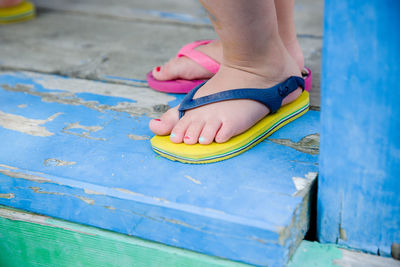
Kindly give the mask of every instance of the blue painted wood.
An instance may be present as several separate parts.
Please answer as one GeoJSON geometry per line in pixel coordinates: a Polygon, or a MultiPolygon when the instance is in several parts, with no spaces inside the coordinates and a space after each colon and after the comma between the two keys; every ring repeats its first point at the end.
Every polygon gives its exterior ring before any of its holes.
{"type": "Polygon", "coordinates": [[[399,15],[400,1],[336,1],[326,0],[325,5],[325,14],[322,82],[321,147],[318,206],[318,233],[320,241],[343,244],[354,248],[389,256],[392,242],[400,243],[400,126],[400,107],[399,103],[400,93],[399,77],[400,69],[400,36],[399,32],[400,22],[399,15]]]}
{"type": "MultiPolygon", "coordinates": [[[[297,191],[291,177],[305,177],[308,173],[317,171],[318,156],[303,153],[291,148],[268,141],[263,142],[244,154],[226,161],[205,165],[191,165],[174,162],[160,157],[152,151],[150,144],[146,137],[152,135],[147,126],[150,118],[145,115],[135,116],[126,112],[113,111],[122,101],[132,105],[144,100],[98,95],[84,89],[88,84],[95,88],[104,84],[99,82],[68,79],[57,76],[26,73],[0,73],[0,125],[0,177],[0,204],[106,229],[199,252],[257,265],[280,266],[286,263],[290,254],[304,235],[307,227],[302,196],[292,196],[297,191]],[[11,129],[1,119],[3,114],[9,114],[36,120],[54,119],[38,125],[53,135],[45,136],[36,136],[31,133],[11,129]],[[69,94],[58,89],[68,87],[75,89],[79,87],[79,93],[69,94]],[[78,122],[80,126],[94,127],[88,136],[89,129],[67,127],[78,122]],[[142,140],[133,140],[129,138],[130,133],[139,136],[142,140]],[[75,97],[80,97],[80,102],[67,102],[75,97]],[[58,96],[56,100],[49,97],[49,93],[58,96]],[[45,85],[51,79],[53,86],[45,85]]],[[[319,112],[310,112],[274,134],[272,138],[290,139],[295,142],[308,135],[319,132],[319,112]]],[[[175,96],[170,105],[178,103],[183,96],[175,96]]],[[[122,85],[109,85],[111,91],[122,85]]]]}

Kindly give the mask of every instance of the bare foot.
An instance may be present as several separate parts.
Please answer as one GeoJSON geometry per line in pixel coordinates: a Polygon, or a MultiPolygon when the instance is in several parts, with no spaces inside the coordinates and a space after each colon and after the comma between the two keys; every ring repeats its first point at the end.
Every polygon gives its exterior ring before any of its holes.
{"type": "MultiPolygon", "coordinates": [[[[179,120],[177,107],[171,109],[164,114],[160,120],[152,120],[149,125],[151,130],[158,135],[166,135],[170,134],[171,141],[175,143],[180,143],[193,144],[197,143],[204,144],[209,144],[214,141],[221,143],[228,141],[230,138],[245,131],[269,113],[269,109],[261,103],[251,100],[229,100],[210,104],[190,110],[186,111],[183,117],[179,120]]],[[[219,72],[195,93],[195,98],[227,90],[241,88],[267,88],[282,82],[291,76],[301,76],[300,71],[295,61],[286,50],[280,55],[275,55],[265,59],[262,64],[252,62],[248,62],[241,65],[229,64],[222,64],[219,72]]],[[[283,99],[283,105],[293,101],[301,94],[301,89],[299,88],[283,99]]]]}
{"type": "Polygon", "coordinates": [[[15,6],[21,3],[23,1],[21,0],[0,0],[0,8],[10,7],[15,6]]]}
{"type": "MultiPolygon", "coordinates": [[[[167,80],[184,79],[188,80],[203,79],[207,79],[211,78],[214,74],[208,71],[200,65],[189,58],[185,57],[175,57],[170,60],[162,66],[158,66],[153,69],[152,73],[154,77],[158,80],[167,80]]],[[[222,62],[222,46],[220,40],[215,40],[208,44],[197,47],[196,50],[198,50],[212,58],[218,62],[222,62]]],[[[304,70],[304,56],[298,41],[296,37],[295,40],[288,41],[284,44],[287,50],[292,57],[296,62],[300,70],[304,70]]]]}
{"type": "MultiPolygon", "coordinates": [[[[207,79],[211,78],[214,74],[210,72],[200,65],[187,57],[184,56],[179,58],[175,57],[170,60],[162,66],[155,67],[152,72],[153,76],[158,80],[167,80],[184,79],[188,80],[201,79],[207,79]]],[[[222,58],[222,48],[221,43],[218,39],[208,44],[197,47],[196,50],[200,51],[213,59],[218,62],[221,62],[222,58]]]]}

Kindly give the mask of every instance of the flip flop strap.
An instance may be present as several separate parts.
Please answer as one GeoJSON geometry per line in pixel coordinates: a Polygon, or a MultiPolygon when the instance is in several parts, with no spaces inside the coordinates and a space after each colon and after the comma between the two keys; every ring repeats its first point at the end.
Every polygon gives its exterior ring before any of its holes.
{"type": "Polygon", "coordinates": [[[203,53],[197,50],[195,50],[196,47],[210,43],[213,40],[199,40],[201,41],[196,41],[188,44],[184,46],[178,51],[177,56],[178,57],[186,56],[187,57],[191,59],[206,69],[210,72],[214,74],[218,71],[220,65],[215,60],[203,53]]]}
{"type": "Polygon", "coordinates": [[[274,113],[281,107],[283,99],[300,86],[304,92],[304,85],[305,83],[303,78],[295,76],[290,76],[287,80],[272,87],[264,89],[248,88],[229,90],[194,99],[193,97],[197,91],[204,83],[201,84],[189,92],[185,97],[178,108],[179,112],[179,118],[183,117],[186,110],[188,110],[208,104],[227,100],[240,99],[248,99],[257,101],[262,103],[269,108],[270,112],[274,113]]]}

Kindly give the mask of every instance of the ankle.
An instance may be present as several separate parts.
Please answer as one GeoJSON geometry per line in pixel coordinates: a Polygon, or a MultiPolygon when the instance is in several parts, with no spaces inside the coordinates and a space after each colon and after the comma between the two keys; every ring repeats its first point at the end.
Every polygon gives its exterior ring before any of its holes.
{"type": "Polygon", "coordinates": [[[298,41],[297,37],[293,38],[295,39],[284,41],[284,44],[288,52],[291,56],[296,62],[300,70],[303,70],[304,68],[304,55],[302,51],[301,47],[298,41]]]}
{"type": "Polygon", "coordinates": [[[221,65],[231,68],[237,69],[263,77],[269,79],[273,81],[279,81],[293,75],[300,75],[300,69],[298,68],[296,60],[292,57],[288,51],[281,42],[274,45],[270,49],[256,55],[247,55],[247,57],[228,57],[230,56],[225,54],[221,65]]]}

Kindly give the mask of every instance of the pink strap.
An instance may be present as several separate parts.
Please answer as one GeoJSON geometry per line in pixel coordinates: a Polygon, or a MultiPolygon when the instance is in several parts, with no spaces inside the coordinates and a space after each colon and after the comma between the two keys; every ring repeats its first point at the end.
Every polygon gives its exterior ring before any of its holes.
{"type": "Polygon", "coordinates": [[[182,47],[179,51],[176,57],[180,57],[185,56],[191,59],[196,62],[200,65],[202,66],[210,72],[215,74],[218,71],[220,64],[213,59],[201,52],[197,50],[194,49],[197,47],[202,45],[206,45],[214,40],[199,40],[201,41],[196,41],[188,44],[182,47]]]}

